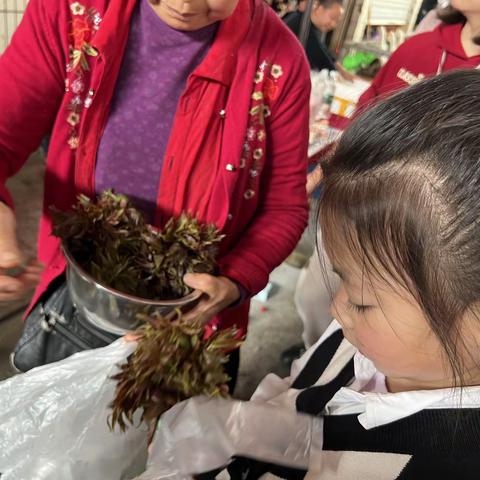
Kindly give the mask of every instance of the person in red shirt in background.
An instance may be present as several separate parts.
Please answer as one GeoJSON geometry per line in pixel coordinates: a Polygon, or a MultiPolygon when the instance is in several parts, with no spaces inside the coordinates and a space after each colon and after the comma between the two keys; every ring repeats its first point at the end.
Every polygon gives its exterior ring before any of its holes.
{"type": "Polygon", "coordinates": [[[361,97],[357,109],[361,110],[380,97],[386,96],[400,89],[416,83],[425,78],[453,69],[480,67],[480,2],[473,0],[453,0],[449,6],[438,11],[438,15],[442,22],[435,30],[416,35],[404,42],[394,53],[372,82],[371,86],[361,97]]]}
{"type": "MultiPolygon", "coordinates": [[[[378,100],[399,90],[415,84],[425,78],[437,75],[448,70],[471,68],[480,68],[480,2],[476,0],[453,0],[438,10],[438,15],[442,22],[435,30],[413,36],[403,43],[393,54],[361,97],[357,106],[357,112],[362,112],[378,100]]],[[[318,243],[318,251],[312,257],[307,267],[302,270],[296,289],[295,300],[298,312],[304,324],[304,341],[307,347],[313,344],[327,327],[332,319],[329,304],[338,283],[336,276],[329,267],[329,262],[323,251],[320,237],[318,243]]],[[[308,176],[307,189],[310,195],[322,182],[322,171],[320,165],[308,176]]]]}

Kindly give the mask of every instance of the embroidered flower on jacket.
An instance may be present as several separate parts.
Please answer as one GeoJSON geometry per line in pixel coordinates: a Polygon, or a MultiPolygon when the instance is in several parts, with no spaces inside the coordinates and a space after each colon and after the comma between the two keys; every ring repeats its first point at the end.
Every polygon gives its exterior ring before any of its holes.
{"type": "Polygon", "coordinates": [[[72,106],[79,106],[83,103],[82,98],[78,95],[76,95],[70,102],[72,106]]]}
{"type": "Polygon", "coordinates": [[[78,1],[74,1],[70,5],[72,16],[70,23],[69,42],[69,53],[70,61],[67,65],[66,71],[68,76],[66,82],[66,92],[71,95],[68,105],[69,112],[66,116],[66,120],[70,127],[70,135],[68,144],[72,150],[78,148],[79,142],[78,126],[81,119],[81,113],[84,106],[88,108],[92,101],[91,96],[86,96],[85,91],[90,79],[86,74],[90,69],[88,57],[94,57],[98,56],[98,52],[91,44],[93,38],[97,31],[102,20],[99,12],[94,8],[88,8],[78,1]]]}
{"type": "Polygon", "coordinates": [[[276,64],[273,64],[271,68],[271,72],[270,72],[273,78],[277,79],[283,75],[283,70],[281,66],[276,64]]]}
{"type": "Polygon", "coordinates": [[[78,2],[71,5],[71,9],[75,16],[71,24],[71,30],[69,36],[73,41],[70,47],[70,59],[69,70],[75,70],[79,67],[85,70],[89,70],[89,65],[86,57],[91,56],[95,57],[99,54],[90,44],[93,35],[98,29],[101,19],[100,15],[94,8],[87,11],[85,7],[78,2]],[[81,13],[75,13],[74,10],[81,13]]]}
{"type": "Polygon", "coordinates": [[[72,15],[83,15],[85,12],[85,7],[78,2],[75,2],[70,5],[71,12],[74,14],[72,15]]]}
{"type": "Polygon", "coordinates": [[[272,64],[267,60],[263,60],[258,67],[253,80],[253,89],[250,103],[248,124],[246,132],[240,168],[245,168],[248,177],[247,189],[244,194],[245,199],[249,200],[255,196],[259,186],[259,180],[267,149],[267,132],[268,128],[265,127],[265,119],[271,115],[272,101],[276,100],[279,94],[280,88],[278,79],[284,74],[282,66],[278,64],[272,64]]]}
{"type": "Polygon", "coordinates": [[[250,116],[256,116],[260,113],[261,109],[261,105],[257,105],[253,107],[252,107],[249,113],[250,113],[250,116]]]}
{"type": "Polygon", "coordinates": [[[253,158],[258,161],[259,160],[262,158],[263,154],[263,150],[262,148],[258,148],[254,150],[253,154],[253,158]]]}
{"type": "Polygon", "coordinates": [[[268,63],[264,60],[259,66],[259,70],[263,72],[268,66],[268,63]]]}
{"type": "Polygon", "coordinates": [[[254,82],[257,84],[263,81],[264,75],[265,74],[261,71],[257,71],[255,74],[254,82]]]}
{"type": "Polygon", "coordinates": [[[79,145],[79,138],[76,136],[72,136],[68,141],[68,145],[69,145],[71,149],[77,149],[79,145]]]}
{"type": "Polygon", "coordinates": [[[74,50],[81,50],[85,44],[90,40],[91,32],[92,27],[86,19],[82,18],[75,18],[72,23],[72,27],[71,36],[73,39],[73,46],[74,50]]]}
{"type": "Polygon", "coordinates": [[[267,78],[265,82],[264,87],[265,98],[269,100],[274,100],[277,98],[278,92],[278,87],[275,83],[271,78],[267,78]]]}
{"type": "Polygon", "coordinates": [[[80,117],[78,113],[72,112],[72,114],[71,112],[67,118],[67,122],[72,126],[76,126],[79,123],[80,119],[80,117]]]}
{"type": "Polygon", "coordinates": [[[77,95],[83,92],[84,88],[84,84],[82,80],[78,78],[72,83],[71,87],[72,91],[77,95]]]}
{"type": "Polygon", "coordinates": [[[102,19],[99,13],[97,12],[95,12],[92,17],[92,19],[94,26],[95,30],[99,30],[98,29],[102,21],[102,19]]]}

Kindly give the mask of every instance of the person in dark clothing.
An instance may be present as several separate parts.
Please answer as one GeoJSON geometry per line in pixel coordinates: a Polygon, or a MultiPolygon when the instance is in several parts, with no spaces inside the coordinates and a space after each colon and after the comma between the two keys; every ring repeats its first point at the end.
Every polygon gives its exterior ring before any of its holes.
{"type": "MultiPolygon", "coordinates": [[[[316,70],[320,70],[324,69],[333,70],[337,70],[337,62],[333,55],[329,52],[327,47],[322,39],[323,35],[335,29],[343,14],[342,0],[315,0],[313,6],[311,14],[311,25],[306,47],[306,52],[311,69],[316,70]]],[[[299,4],[298,11],[294,12],[288,13],[283,19],[286,24],[298,38],[300,31],[302,17],[306,2],[302,0],[299,4]]]]}

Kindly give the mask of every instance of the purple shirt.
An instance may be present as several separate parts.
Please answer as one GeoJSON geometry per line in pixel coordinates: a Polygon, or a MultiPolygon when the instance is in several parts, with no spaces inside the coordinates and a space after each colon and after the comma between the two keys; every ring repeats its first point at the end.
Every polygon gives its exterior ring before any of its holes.
{"type": "Polygon", "coordinates": [[[98,193],[110,188],[131,197],[137,207],[144,211],[151,221],[155,208],[163,161],[178,101],[185,87],[188,76],[202,61],[209,49],[217,29],[217,23],[192,32],[174,30],[165,24],[152,9],[147,0],[140,0],[132,19],[128,43],[110,109],[110,115],[98,151],[95,175],[95,188],[98,193]]]}

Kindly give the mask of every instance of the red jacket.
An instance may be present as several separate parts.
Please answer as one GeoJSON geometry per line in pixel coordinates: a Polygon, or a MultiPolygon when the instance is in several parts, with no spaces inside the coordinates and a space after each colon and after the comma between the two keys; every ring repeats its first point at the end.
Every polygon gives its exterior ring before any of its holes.
{"type": "Polygon", "coordinates": [[[464,25],[459,23],[451,25],[442,24],[432,31],[415,35],[402,44],[393,54],[389,60],[377,75],[368,90],[361,96],[357,109],[361,109],[376,99],[413,84],[424,78],[436,75],[449,70],[465,68],[474,68],[480,65],[480,56],[467,57],[461,43],[461,32],[464,25]]]}
{"type": "MultiPolygon", "coordinates": [[[[303,51],[295,38],[262,0],[240,0],[235,12],[221,24],[212,47],[202,63],[188,79],[186,90],[181,96],[164,162],[157,206],[157,225],[184,210],[196,213],[203,221],[216,223],[226,235],[221,247],[220,273],[238,281],[253,295],[264,287],[270,273],[293,249],[306,224],[308,214],[305,186],[308,128],[309,70],[303,51]]],[[[11,201],[4,185],[7,178],[17,172],[45,134],[52,131],[46,170],[44,208],[39,235],[39,259],[47,265],[32,305],[54,278],[63,272],[65,264],[57,239],[51,236],[50,206],[69,209],[80,192],[94,195],[94,171],[98,145],[108,117],[108,111],[128,37],[129,21],[137,0],[30,0],[22,22],[0,62],[0,197],[11,201]]],[[[223,326],[236,325],[245,329],[248,315],[248,303],[224,312],[215,320],[223,326]]]]}

